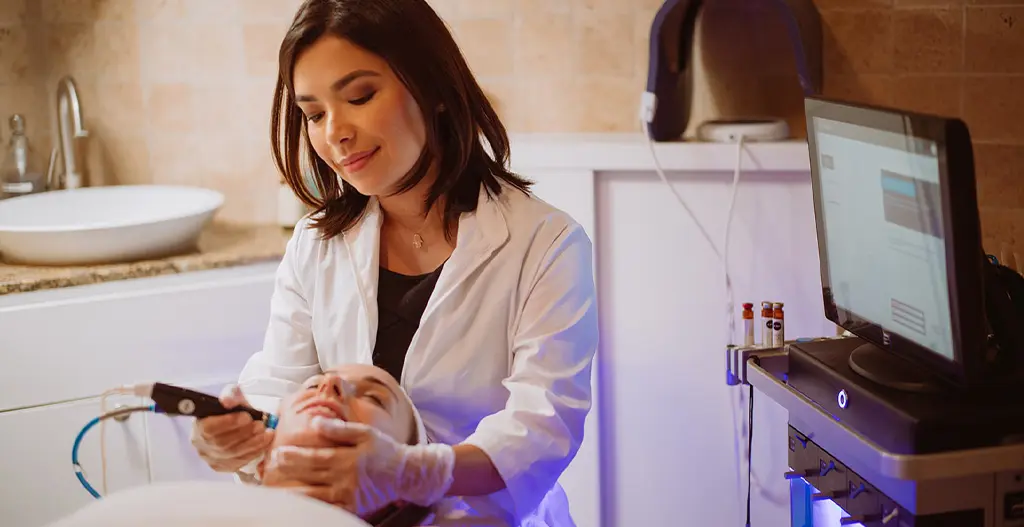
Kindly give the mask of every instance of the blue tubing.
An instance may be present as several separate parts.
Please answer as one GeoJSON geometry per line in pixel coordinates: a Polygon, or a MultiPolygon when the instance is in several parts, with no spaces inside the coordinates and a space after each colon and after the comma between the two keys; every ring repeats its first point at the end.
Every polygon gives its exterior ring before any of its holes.
{"type": "MultiPolygon", "coordinates": [[[[80,464],[78,452],[82,441],[87,432],[101,421],[108,416],[104,415],[93,419],[86,424],[79,432],[74,442],[72,449],[72,463],[77,478],[88,493],[89,492],[95,499],[100,499],[101,495],[89,484],[84,475],[84,470],[80,464]]],[[[148,411],[155,411],[155,406],[149,406],[148,411]]]]}

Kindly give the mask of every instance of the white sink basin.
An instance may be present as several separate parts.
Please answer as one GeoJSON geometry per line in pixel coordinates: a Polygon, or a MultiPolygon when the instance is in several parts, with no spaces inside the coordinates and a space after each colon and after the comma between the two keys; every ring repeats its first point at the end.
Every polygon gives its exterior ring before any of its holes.
{"type": "Polygon", "coordinates": [[[193,187],[148,185],[126,185],[53,191],[0,200],[0,256],[6,262],[35,265],[89,265],[125,262],[164,257],[193,250],[200,233],[224,202],[224,196],[216,191],[193,187]]]}

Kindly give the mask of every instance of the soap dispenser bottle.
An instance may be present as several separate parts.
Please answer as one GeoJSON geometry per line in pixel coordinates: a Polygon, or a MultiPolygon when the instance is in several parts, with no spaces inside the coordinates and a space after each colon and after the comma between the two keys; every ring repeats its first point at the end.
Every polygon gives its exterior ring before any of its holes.
{"type": "Polygon", "coordinates": [[[29,194],[44,190],[44,173],[37,169],[33,160],[33,153],[25,132],[26,123],[24,117],[19,114],[14,114],[9,121],[11,136],[4,156],[0,162],[0,198],[6,198],[29,194]]]}

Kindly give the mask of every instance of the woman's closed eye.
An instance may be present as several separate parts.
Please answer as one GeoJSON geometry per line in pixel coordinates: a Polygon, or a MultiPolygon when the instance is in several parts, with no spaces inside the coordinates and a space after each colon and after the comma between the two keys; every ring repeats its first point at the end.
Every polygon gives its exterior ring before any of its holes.
{"type": "Polygon", "coordinates": [[[354,105],[359,106],[363,105],[369,102],[376,95],[376,91],[367,94],[361,97],[354,99],[349,100],[349,103],[354,105]]]}
{"type": "Polygon", "coordinates": [[[368,399],[376,405],[382,408],[386,408],[384,399],[378,395],[373,393],[365,393],[361,395],[368,399]]]}

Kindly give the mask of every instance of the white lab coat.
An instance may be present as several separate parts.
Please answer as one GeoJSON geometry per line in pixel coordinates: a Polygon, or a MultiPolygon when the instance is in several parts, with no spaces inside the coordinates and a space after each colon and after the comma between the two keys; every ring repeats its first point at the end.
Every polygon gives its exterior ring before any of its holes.
{"type": "MultiPolygon", "coordinates": [[[[493,495],[463,499],[478,521],[459,524],[489,525],[572,526],[565,495],[556,482],[582,444],[585,418],[591,407],[591,369],[598,342],[598,322],[591,242],[583,228],[564,212],[508,186],[497,200],[482,191],[476,212],[461,215],[455,250],[444,267],[410,345],[400,382],[420,411],[431,441],[449,444],[473,444],[488,454],[508,487],[493,495]]],[[[341,363],[371,363],[378,322],[376,300],[379,265],[379,234],[382,217],[377,200],[371,198],[366,214],[349,232],[324,242],[304,219],[296,228],[280,266],[271,303],[271,316],[263,349],[250,358],[241,375],[240,383],[251,404],[265,411],[276,411],[278,400],[311,375],[341,363]]]]}

